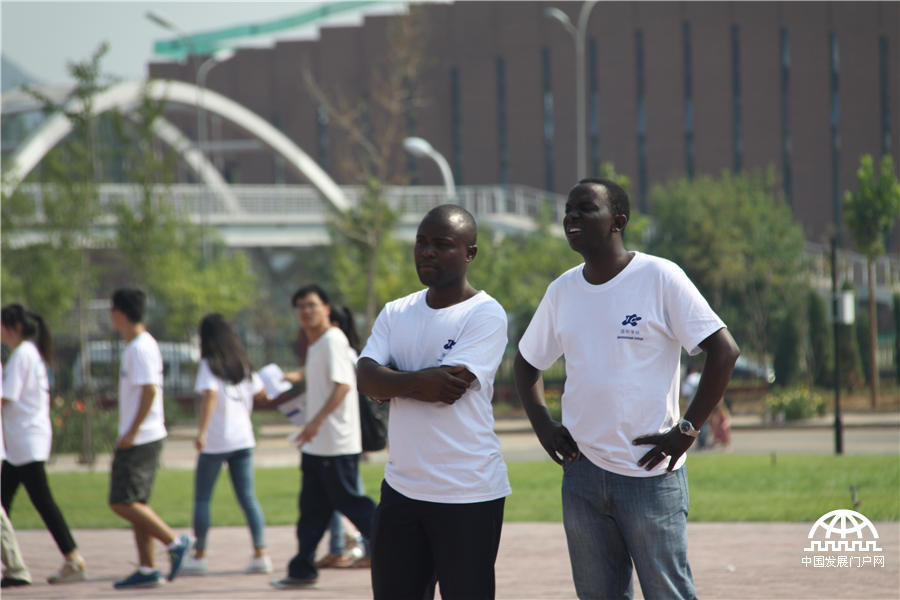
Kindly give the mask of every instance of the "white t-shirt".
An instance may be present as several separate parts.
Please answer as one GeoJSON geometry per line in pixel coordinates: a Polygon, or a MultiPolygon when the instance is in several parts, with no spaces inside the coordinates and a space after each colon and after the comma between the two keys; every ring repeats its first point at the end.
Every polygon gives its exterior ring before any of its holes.
{"type": "Polygon", "coordinates": [[[307,421],[311,420],[325,404],[337,384],[348,384],[350,388],[340,405],[327,417],[316,437],[301,448],[304,453],[319,456],[335,456],[361,454],[362,448],[359,409],[355,367],[351,359],[349,343],[343,332],[338,327],[330,327],[322,336],[309,346],[305,366],[306,388],[306,409],[307,421]]]}
{"type": "MultiPolygon", "coordinates": [[[[629,264],[610,281],[599,285],[588,284],[583,275],[583,264],[569,270],[550,284],[518,346],[523,358],[539,370],[546,370],[563,354],[566,362],[566,380],[562,400],[562,422],[572,435],[582,453],[598,467],[623,475],[641,477],[664,473],[669,461],[663,461],[651,472],[636,463],[652,446],[634,446],[631,441],[638,436],[666,431],[679,420],[679,383],[681,346],[693,355],[700,351],[698,344],[725,326],[681,268],[667,260],[636,252],[629,264]]],[[[679,468],[684,462],[683,455],[675,466],[679,468]]]]}
{"type": "Polygon", "coordinates": [[[387,304],[378,316],[362,356],[401,371],[412,372],[439,366],[465,366],[476,378],[465,393],[452,405],[400,397],[392,398],[389,425],[390,458],[385,468],[385,479],[390,486],[405,496],[418,500],[445,503],[469,503],[493,500],[511,494],[506,465],[501,455],[499,439],[495,433],[492,408],[493,380],[507,345],[507,317],[499,303],[483,291],[463,302],[441,309],[432,309],[426,302],[426,289],[387,304]]]}
{"type": "Polygon", "coordinates": [[[207,431],[207,443],[202,453],[214,454],[230,452],[255,447],[255,440],[250,416],[253,406],[253,396],[264,389],[261,379],[255,372],[238,384],[233,384],[216,376],[211,370],[206,359],[202,359],[198,371],[194,390],[201,394],[208,390],[216,392],[216,401],[207,431]]]}
{"type": "Polygon", "coordinates": [[[18,466],[39,461],[46,461],[50,454],[52,435],[49,411],[49,381],[46,366],[36,346],[30,340],[23,340],[12,352],[3,373],[2,397],[10,401],[2,409],[4,437],[6,448],[6,459],[11,465],[18,466]]]}
{"type": "Polygon", "coordinates": [[[681,385],[681,395],[690,401],[696,393],[702,375],[698,371],[693,371],[687,375],[681,385]]]}
{"type": "Polygon", "coordinates": [[[122,354],[119,378],[119,418],[118,437],[120,438],[130,429],[139,408],[143,385],[155,385],[155,394],[151,409],[141,424],[134,441],[135,445],[145,444],[165,438],[167,433],[164,423],[164,411],[162,387],[163,383],[163,362],[157,341],[145,330],[132,340],[126,347],[122,354]]]}

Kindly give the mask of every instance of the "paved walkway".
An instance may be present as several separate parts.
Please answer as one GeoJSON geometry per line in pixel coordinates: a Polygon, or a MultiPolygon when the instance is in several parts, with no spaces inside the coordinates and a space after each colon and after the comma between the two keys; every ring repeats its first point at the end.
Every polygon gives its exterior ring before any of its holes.
{"type": "MultiPolygon", "coordinates": [[[[212,575],[204,577],[182,577],[157,589],[120,591],[113,589],[112,582],[133,570],[134,550],[131,535],[127,530],[78,530],[74,534],[89,562],[90,581],[63,586],[51,586],[42,582],[59,564],[59,555],[48,533],[38,530],[19,532],[19,540],[36,582],[31,587],[3,590],[4,599],[203,599],[278,599],[352,600],[370,598],[369,570],[323,570],[317,588],[300,591],[277,591],[268,586],[268,580],[279,575],[295,549],[293,527],[281,526],[267,528],[269,548],[278,572],[271,575],[244,575],[241,571],[249,556],[249,539],[244,527],[221,527],[211,530],[208,558],[212,575]]],[[[876,523],[885,567],[815,568],[801,564],[811,523],[689,523],[688,528],[691,562],[699,598],[731,600],[754,599],[779,600],[821,599],[838,600],[900,599],[900,523],[876,523]]],[[[497,599],[502,600],[543,600],[575,597],[561,523],[508,523],[504,526],[497,566],[497,599]]],[[[157,545],[157,564],[167,566],[161,545],[157,545]]],[[[636,583],[636,597],[642,598],[636,583]]]]}

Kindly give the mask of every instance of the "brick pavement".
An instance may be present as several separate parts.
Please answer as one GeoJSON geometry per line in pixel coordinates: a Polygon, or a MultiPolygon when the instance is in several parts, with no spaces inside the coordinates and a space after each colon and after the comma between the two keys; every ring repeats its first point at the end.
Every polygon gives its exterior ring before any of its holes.
{"type": "MultiPolygon", "coordinates": [[[[801,560],[811,523],[689,523],[690,556],[699,598],[730,600],[792,600],[796,599],[867,600],[900,598],[900,523],[876,523],[886,563],[885,568],[857,567],[843,569],[803,567],[801,560]]],[[[129,530],[77,530],[75,536],[89,562],[90,581],[63,586],[51,586],[42,582],[59,564],[59,555],[48,533],[40,530],[19,532],[19,540],[36,582],[32,587],[4,590],[4,599],[130,599],[236,599],[243,600],[287,598],[325,600],[349,600],[371,598],[368,570],[324,570],[316,588],[302,591],[279,591],[268,587],[268,580],[279,575],[243,575],[241,571],[249,556],[249,535],[244,527],[222,527],[212,529],[208,553],[211,575],[204,577],[178,577],[174,582],[152,590],[119,591],[112,588],[112,582],[133,569],[134,550],[129,530]]],[[[548,600],[574,597],[563,530],[560,523],[506,523],[497,564],[497,598],[501,600],[548,600]]],[[[270,551],[277,569],[283,569],[296,546],[292,527],[282,526],[267,528],[270,551]]],[[[161,548],[158,544],[158,560],[160,565],[168,565],[161,548]]],[[[636,584],[636,597],[642,597],[636,584]]]]}

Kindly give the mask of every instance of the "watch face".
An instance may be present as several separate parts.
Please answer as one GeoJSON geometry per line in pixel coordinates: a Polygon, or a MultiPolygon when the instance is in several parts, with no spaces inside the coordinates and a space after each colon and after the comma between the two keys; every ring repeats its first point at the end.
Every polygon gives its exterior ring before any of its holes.
{"type": "Polygon", "coordinates": [[[691,426],[689,423],[685,421],[681,421],[679,424],[679,428],[682,433],[688,434],[691,430],[691,426]]]}

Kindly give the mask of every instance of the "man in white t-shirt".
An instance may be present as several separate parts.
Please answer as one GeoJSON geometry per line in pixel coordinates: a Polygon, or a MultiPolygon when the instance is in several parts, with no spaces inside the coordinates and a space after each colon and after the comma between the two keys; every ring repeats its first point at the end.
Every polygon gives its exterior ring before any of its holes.
{"type": "Polygon", "coordinates": [[[552,281],[520,342],[515,364],[515,379],[518,393],[542,446],[564,469],[562,488],[563,516],[576,592],[579,598],[632,598],[632,562],[636,570],[645,599],[691,599],[696,597],[687,556],[686,524],[688,496],[684,455],[725,390],[739,352],[727,329],[683,271],[671,261],[624,249],[623,232],[630,214],[628,196],[618,184],[604,179],[581,180],[569,193],[563,225],[570,245],[585,261],[552,281]],[[679,414],[680,348],[694,355],[703,349],[707,356],[696,394],[682,418],[679,414]],[[553,420],[546,406],[541,373],[563,355],[566,362],[566,379],[562,402],[562,424],[553,420]]]}
{"type": "Polygon", "coordinates": [[[418,226],[414,254],[417,272],[426,289],[388,303],[380,313],[358,364],[361,390],[373,398],[390,399],[389,443],[390,453],[375,521],[372,558],[374,599],[422,599],[437,578],[443,599],[493,599],[495,591],[494,567],[500,538],[505,498],[511,491],[494,424],[492,409],[493,380],[507,344],[507,318],[501,305],[485,292],[475,290],[467,281],[467,268],[477,253],[475,220],[464,208],[445,204],[430,211],[418,226]]]}
{"type": "Polygon", "coordinates": [[[182,563],[192,544],[192,538],[186,535],[178,536],[148,504],[163,445],[167,432],[164,424],[163,393],[163,363],[158,344],[142,323],[147,298],[142,291],[135,289],[120,289],[113,294],[110,316],[111,324],[122,336],[126,344],[121,361],[118,392],[119,412],[118,438],[113,461],[109,499],[111,510],[132,524],[140,565],[134,573],[113,585],[118,589],[156,587],[162,583],[162,574],[154,568],[154,538],[166,545],[171,564],[167,579],[171,581],[177,575],[182,563]]]}
{"type": "Polygon", "coordinates": [[[296,438],[296,444],[301,450],[302,484],[299,503],[300,515],[297,525],[298,552],[289,563],[287,577],[269,582],[278,589],[304,588],[315,584],[319,576],[314,555],[335,510],[345,515],[361,532],[366,553],[355,566],[369,566],[368,548],[375,505],[371,499],[358,491],[358,465],[362,447],[355,366],[351,361],[348,341],[341,329],[331,324],[328,294],[315,284],[302,287],[294,294],[292,301],[308,342],[305,366],[307,422],[296,438]]]}

